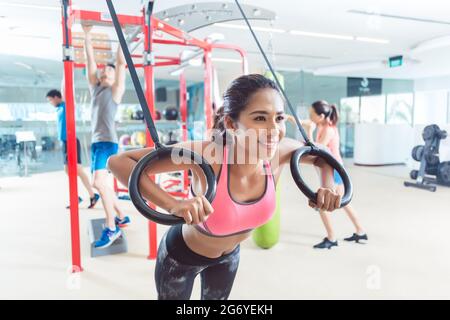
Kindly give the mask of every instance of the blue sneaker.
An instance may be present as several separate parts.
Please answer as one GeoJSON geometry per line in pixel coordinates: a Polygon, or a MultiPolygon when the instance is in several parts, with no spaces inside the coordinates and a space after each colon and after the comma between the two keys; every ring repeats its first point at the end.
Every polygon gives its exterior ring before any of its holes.
{"type": "Polygon", "coordinates": [[[94,207],[100,198],[100,195],[96,193],[95,192],[94,197],[90,198],[90,206],[89,204],[88,209],[90,209],[94,208],[94,207]]]}
{"type": "Polygon", "coordinates": [[[115,227],[117,228],[113,231],[108,228],[105,228],[102,233],[100,240],[96,241],[94,245],[95,248],[97,248],[101,249],[106,248],[112,245],[116,239],[117,240],[122,234],[122,233],[119,227],[115,227]]]}
{"type": "Polygon", "coordinates": [[[335,246],[337,247],[338,246],[338,242],[336,241],[333,242],[331,241],[326,237],[327,238],[324,238],[322,242],[314,246],[315,249],[330,249],[335,246]]]}
{"type": "Polygon", "coordinates": [[[122,219],[120,219],[120,218],[116,216],[115,219],[115,224],[119,226],[120,227],[125,227],[131,222],[129,217],[127,216],[126,216],[122,219]]]}

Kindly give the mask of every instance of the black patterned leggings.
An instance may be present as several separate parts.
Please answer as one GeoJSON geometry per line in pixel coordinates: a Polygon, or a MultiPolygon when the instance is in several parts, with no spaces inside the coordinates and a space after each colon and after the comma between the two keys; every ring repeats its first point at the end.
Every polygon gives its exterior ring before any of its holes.
{"type": "Polygon", "coordinates": [[[155,279],[159,300],[188,300],[191,296],[194,280],[199,273],[201,277],[201,300],[226,300],[230,294],[238,267],[239,263],[239,246],[230,253],[215,259],[206,257],[193,252],[185,243],[182,234],[182,225],[175,225],[170,228],[161,241],[159,248],[155,271],[155,279]]]}

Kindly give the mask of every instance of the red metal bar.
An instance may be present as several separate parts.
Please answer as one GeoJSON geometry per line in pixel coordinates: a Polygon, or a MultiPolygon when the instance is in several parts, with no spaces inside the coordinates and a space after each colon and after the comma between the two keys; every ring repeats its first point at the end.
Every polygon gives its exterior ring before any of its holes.
{"type": "Polygon", "coordinates": [[[189,46],[186,41],[171,40],[165,39],[153,39],[153,43],[155,44],[159,44],[176,45],[185,46],[189,46]]]}
{"type": "MultiPolygon", "coordinates": [[[[154,67],[159,67],[168,66],[179,65],[180,63],[180,59],[176,58],[173,58],[173,60],[160,61],[155,63],[154,67]]],[[[85,68],[86,66],[86,64],[82,63],[74,63],[74,67],[77,68],[85,68]]],[[[137,68],[143,68],[143,64],[141,63],[139,63],[134,65],[137,68]]],[[[105,67],[105,65],[103,64],[97,64],[97,68],[101,69],[105,67]]],[[[127,65],[126,68],[128,68],[127,65]]]]}
{"type": "MultiPolygon", "coordinates": [[[[155,118],[154,101],[154,67],[150,64],[144,65],[145,96],[153,119],[155,118]]],[[[149,220],[148,222],[149,252],[148,259],[153,260],[157,258],[157,227],[156,223],[149,220]]],[[[145,14],[144,12],[142,22],[144,34],[144,46],[146,52],[152,52],[153,47],[152,43],[153,37],[153,21],[151,21],[152,26],[148,25],[145,20],[145,14]]],[[[147,128],[146,128],[146,141],[147,147],[154,147],[154,143],[147,128]]],[[[151,174],[150,179],[155,182],[155,176],[151,174]]],[[[154,204],[150,204],[155,210],[154,204]]]]}
{"type": "Polygon", "coordinates": [[[163,62],[156,62],[154,66],[156,67],[171,66],[178,65],[181,63],[177,62],[169,61],[165,61],[163,62]]]}
{"type": "Polygon", "coordinates": [[[180,62],[180,58],[179,57],[167,56],[155,56],[156,59],[160,59],[172,61],[175,61],[179,63],[180,62]]]}
{"type": "MultiPolygon", "coordinates": [[[[74,63],[74,67],[77,68],[85,68],[86,66],[86,64],[82,63],[74,63]]],[[[106,67],[105,66],[104,64],[103,64],[97,64],[97,68],[101,69],[106,67]]],[[[138,68],[142,68],[143,66],[143,64],[135,64],[135,67],[138,68]]],[[[128,68],[127,66],[124,67],[128,68]]]]}
{"type": "MultiPolygon", "coordinates": [[[[100,12],[93,11],[79,10],[72,10],[72,16],[75,22],[81,22],[93,24],[93,25],[112,26],[112,21],[109,14],[100,12]]],[[[132,25],[141,26],[143,23],[143,16],[119,15],[118,16],[119,21],[122,26],[132,25]]]]}
{"type": "Polygon", "coordinates": [[[245,50],[238,46],[230,44],[212,43],[211,45],[212,49],[216,49],[214,48],[221,49],[232,50],[236,51],[240,54],[242,61],[242,71],[244,75],[248,74],[249,73],[248,68],[248,62],[247,53],[245,50]]]}
{"type": "Polygon", "coordinates": [[[152,15],[152,25],[154,30],[159,30],[164,32],[176,38],[183,40],[187,45],[191,45],[206,49],[210,47],[209,43],[202,40],[196,38],[182,30],[176,28],[159,19],[152,15]]]}
{"type": "MultiPolygon", "coordinates": [[[[99,51],[111,51],[110,48],[99,47],[93,46],[93,49],[99,51]]],[[[84,49],[84,45],[73,45],[74,48],[79,49],[84,49]]]]}
{"type": "Polygon", "coordinates": [[[113,185],[114,191],[116,195],[117,196],[118,196],[120,192],[128,193],[128,189],[124,188],[121,188],[118,183],[118,181],[114,176],[113,181],[113,185]]]}
{"type": "MultiPolygon", "coordinates": [[[[93,38],[92,40],[101,42],[110,43],[114,42],[114,40],[110,40],[102,39],[93,38]]],[[[84,42],[84,37],[72,37],[73,40],[83,40],[84,42]]],[[[141,40],[137,37],[132,39],[132,42],[137,42],[141,40]]],[[[80,48],[80,46],[75,46],[76,48],[80,48]]],[[[80,21],[78,22],[82,22],[84,21],[80,21]]],[[[95,46],[94,49],[96,48],[95,46]]]]}
{"type": "MultiPolygon", "coordinates": [[[[82,272],[80,242],[79,219],[78,197],[77,178],[77,153],[76,132],[74,112],[75,108],[73,78],[74,70],[74,64],[73,59],[64,57],[64,89],[66,108],[66,135],[67,142],[69,187],[70,205],[71,242],[72,256],[72,272],[82,272]]],[[[72,40],[71,25],[64,13],[64,3],[62,9],[62,17],[63,43],[64,47],[70,47],[72,40]],[[67,31],[65,26],[67,22],[67,31]]],[[[71,0],[67,0],[68,10],[70,10],[71,0]]]]}

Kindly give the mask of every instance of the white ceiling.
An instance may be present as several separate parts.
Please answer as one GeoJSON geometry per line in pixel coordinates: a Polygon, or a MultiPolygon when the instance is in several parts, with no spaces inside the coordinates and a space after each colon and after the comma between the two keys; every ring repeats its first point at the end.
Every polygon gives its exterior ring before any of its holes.
{"type": "MultiPolygon", "coordinates": [[[[273,46],[275,51],[276,65],[279,69],[290,70],[314,70],[321,67],[360,62],[384,60],[391,56],[400,55],[409,56],[411,48],[423,41],[450,34],[449,2],[442,0],[389,0],[295,0],[250,0],[241,3],[256,5],[276,12],[278,17],[273,27],[289,30],[295,30],[387,39],[390,44],[382,44],[291,35],[287,33],[283,34],[274,34],[273,46]],[[349,10],[367,11],[396,16],[412,17],[416,19],[442,21],[447,23],[435,23],[349,13],[349,10]]],[[[0,0],[0,54],[15,55],[56,60],[61,60],[60,0],[0,0]],[[36,7],[18,7],[17,4],[35,5],[36,7]],[[14,2],[15,6],[6,5],[14,2]]],[[[340,73],[333,75],[413,79],[446,75],[450,74],[449,47],[433,50],[414,57],[419,63],[393,69],[383,68],[340,73]]],[[[225,35],[225,42],[237,44],[249,51],[250,64],[253,70],[260,68],[264,64],[248,31],[209,26],[191,33],[196,37],[203,38],[216,31],[225,35]]],[[[139,14],[142,0],[115,0],[117,12],[127,14],[139,14]]],[[[85,10],[107,11],[105,2],[101,0],[73,0],[73,4],[85,10]]],[[[168,1],[156,0],[155,12],[175,6],[205,1],[192,1],[174,0],[168,1]]],[[[220,73],[239,73],[239,65],[231,63],[215,63],[220,73]]],[[[268,32],[256,32],[266,49],[269,37],[268,32]]],[[[157,47],[158,52],[165,53],[180,49],[174,48],[170,49],[157,47]]],[[[223,52],[216,52],[215,57],[237,57],[223,52]]],[[[190,77],[201,77],[201,71],[190,70],[190,77]]],[[[254,25],[269,27],[269,22],[253,21],[254,25]]],[[[159,71],[159,76],[168,77],[168,68],[159,71]]],[[[27,58],[18,58],[18,63],[27,58]]],[[[6,66],[1,66],[0,71],[5,70],[6,66]]]]}

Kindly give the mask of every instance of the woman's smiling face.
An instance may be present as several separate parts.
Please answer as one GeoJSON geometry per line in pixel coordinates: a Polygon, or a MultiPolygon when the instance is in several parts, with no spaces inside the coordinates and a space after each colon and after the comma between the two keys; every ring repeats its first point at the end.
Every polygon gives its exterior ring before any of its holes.
{"type": "Polygon", "coordinates": [[[242,112],[240,113],[238,121],[234,123],[229,123],[228,128],[232,126],[238,144],[246,150],[249,151],[252,156],[256,155],[258,160],[270,160],[274,155],[282,138],[285,136],[286,130],[285,122],[284,103],[279,93],[275,90],[271,88],[257,90],[250,98],[248,103],[242,112]]]}

